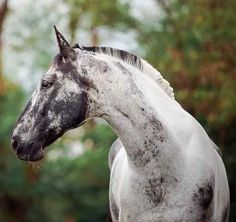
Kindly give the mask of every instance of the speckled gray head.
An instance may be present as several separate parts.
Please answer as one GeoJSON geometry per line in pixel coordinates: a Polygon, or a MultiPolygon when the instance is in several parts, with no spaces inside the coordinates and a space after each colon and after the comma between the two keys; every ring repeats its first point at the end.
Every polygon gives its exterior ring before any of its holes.
{"type": "Polygon", "coordinates": [[[76,66],[76,62],[78,58],[78,50],[72,48],[55,26],[55,31],[60,52],[54,59],[53,64],[49,70],[43,76],[40,84],[33,93],[24,110],[18,120],[12,134],[12,145],[18,157],[23,160],[36,161],[43,158],[43,149],[53,142],[69,129],[74,128],[83,123],[86,118],[87,108],[87,88],[78,82],[78,71],[76,66]]]}

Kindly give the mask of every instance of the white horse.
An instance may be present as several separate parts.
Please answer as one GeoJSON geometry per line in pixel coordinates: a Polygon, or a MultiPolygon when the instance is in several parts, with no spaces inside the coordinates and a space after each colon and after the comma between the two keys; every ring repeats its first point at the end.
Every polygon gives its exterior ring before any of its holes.
{"type": "Polygon", "coordinates": [[[174,99],[173,91],[168,82],[149,64],[136,56],[124,51],[105,47],[82,47],[78,45],[71,47],[61,34],[55,28],[60,52],[55,58],[52,66],[43,76],[40,84],[36,89],[17,123],[12,136],[12,145],[19,158],[24,160],[37,161],[43,157],[44,148],[53,142],[66,131],[80,125],[89,118],[100,117],[106,120],[117,134],[119,138],[112,146],[109,156],[109,165],[111,170],[110,183],[110,208],[113,222],[121,222],[192,221],[210,221],[223,222],[228,221],[229,213],[229,190],[225,167],[215,145],[198,122],[174,99]]]}

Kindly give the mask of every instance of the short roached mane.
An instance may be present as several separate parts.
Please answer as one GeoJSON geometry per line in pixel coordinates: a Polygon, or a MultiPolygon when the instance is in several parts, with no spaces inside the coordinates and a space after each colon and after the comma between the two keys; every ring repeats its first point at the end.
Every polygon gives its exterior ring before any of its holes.
{"type": "Polygon", "coordinates": [[[175,99],[174,96],[173,88],[169,85],[168,81],[164,79],[160,73],[143,59],[129,52],[122,50],[114,48],[108,47],[98,47],[94,46],[92,47],[80,46],[79,44],[75,44],[72,48],[78,48],[78,49],[90,52],[104,54],[119,59],[143,72],[152,73],[151,75],[153,80],[159,84],[167,94],[169,96],[173,99],[175,99]]]}
{"type": "Polygon", "coordinates": [[[143,71],[143,68],[141,58],[129,52],[122,50],[109,47],[94,47],[96,46],[90,47],[81,46],[78,44],[74,44],[76,45],[72,48],[78,48],[82,50],[89,51],[96,53],[101,53],[112,56],[113,57],[118,58],[131,65],[137,68],[142,71],[143,71]]]}

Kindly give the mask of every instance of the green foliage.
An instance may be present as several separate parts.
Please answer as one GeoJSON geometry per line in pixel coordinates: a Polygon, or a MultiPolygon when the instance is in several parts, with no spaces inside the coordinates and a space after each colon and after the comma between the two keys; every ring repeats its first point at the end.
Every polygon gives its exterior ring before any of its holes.
{"type": "Polygon", "coordinates": [[[24,94],[21,88],[12,84],[6,82],[7,86],[7,94],[0,96],[0,142],[1,140],[0,148],[4,143],[4,145],[9,144],[10,138],[11,130],[13,127],[13,125],[16,120],[18,115],[19,115],[19,111],[22,105],[24,94]]]}
{"type": "Polygon", "coordinates": [[[105,149],[98,149],[94,151],[86,151],[81,157],[73,159],[61,158],[56,161],[48,161],[45,165],[44,169],[47,173],[43,174],[40,181],[41,183],[39,188],[47,187],[42,194],[44,203],[50,211],[48,213],[48,221],[62,221],[67,217],[74,218],[78,221],[101,221],[105,220],[108,208],[108,182],[109,172],[107,162],[107,148],[105,149]]]}
{"type": "Polygon", "coordinates": [[[93,127],[89,129],[91,130],[86,130],[84,136],[82,137],[82,141],[84,141],[88,138],[92,138],[94,143],[94,148],[101,148],[105,146],[105,147],[109,147],[113,144],[110,142],[115,140],[115,135],[114,133],[109,126],[105,124],[99,124],[95,126],[97,127],[93,127]]]}
{"type": "Polygon", "coordinates": [[[64,0],[64,2],[68,4],[69,8],[69,26],[72,39],[74,40],[76,28],[80,25],[80,27],[83,20],[86,25],[86,29],[93,31],[93,28],[104,26],[117,29],[123,30],[127,30],[128,27],[136,27],[137,21],[129,14],[130,5],[129,1],[122,1],[115,0],[111,1],[81,0],[64,0]]]}

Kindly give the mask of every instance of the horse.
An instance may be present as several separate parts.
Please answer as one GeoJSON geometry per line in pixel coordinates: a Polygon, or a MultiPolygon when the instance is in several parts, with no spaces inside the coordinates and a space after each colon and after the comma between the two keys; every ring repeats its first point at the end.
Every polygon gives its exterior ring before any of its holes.
{"type": "Polygon", "coordinates": [[[69,130],[80,126],[90,118],[99,117],[105,120],[119,137],[110,148],[109,159],[110,175],[109,200],[112,222],[150,222],[163,221],[167,222],[180,221],[206,221],[227,222],[229,217],[230,197],[226,171],[219,150],[196,119],[183,109],[175,99],[173,89],[158,71],[143,59],[131,53],[125,51],[107,47],[85,47],[78,44],[71,46],[62,34],[54,27],[59,50],[49,70],[45,73],[19,118],[13,131],[11,140],[12,146],[18,158],[27,161],[37,161],[43,158],[45,152],[45,148],[51,144],[69,130]]]}

